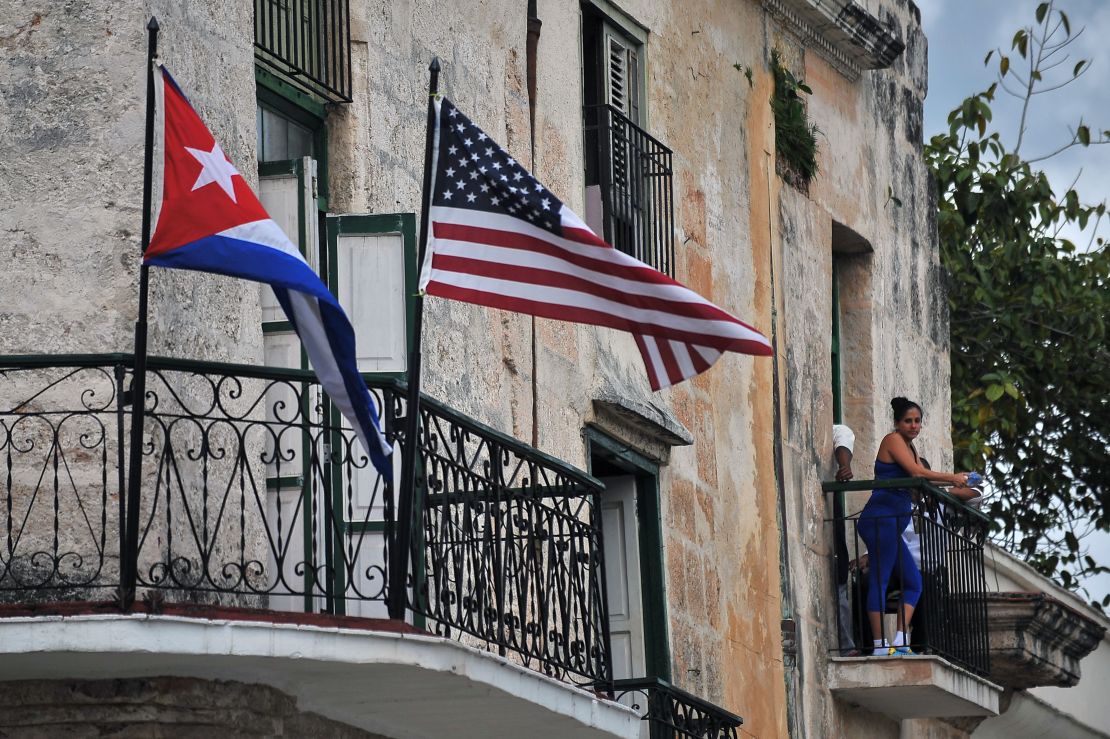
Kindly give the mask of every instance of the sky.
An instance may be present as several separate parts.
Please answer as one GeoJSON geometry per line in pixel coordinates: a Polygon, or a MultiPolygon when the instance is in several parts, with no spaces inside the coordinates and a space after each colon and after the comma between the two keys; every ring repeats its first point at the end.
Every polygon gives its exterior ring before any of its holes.
{"type": "MultiPolygon", "coordinates": [[[[928,42],[929,75],[928,92],[925,104],[925,137],[947,131],[947,114],[971,94],[984,90],[997,79],[997,52],[988,67],[982,61],[991,48],[1011,56],[1011,64],[1016,66],[1020,58],[1010,45],[1016,30],[1035,23],[1035,9],[1041,0],[916,0],[928,42]]],[[[1110,3],[1105,0],[1056,0],[1054,7],[1067,13],[1074,36],[1082,27],[1083,31],[1069,48],[1070,59],[1054,73],[1058,82],[1070,77],[1076,61],[1089,59],[1093,67],[1066,88],[1034,97],[1022,152],[1027,159],[1047,154],[1072,138],[1070,131],[1080,119],[1097,129],[1110,129],[1110,23],[1110,3]]],[[[1095,203],[1110,199],[1110,146],[1085,148],[1077,147],[1039,165],[1046,171],[1057,193],[1062,193],[1078,175],[1076,188],[1084,202],[1095,203]]],[[[1001,91],[993,107],[995,128],[1010,147],[1015,143],[1022,104],[1001,91]]],[[[1104,533],[1086,538],[1093,557],[1104,563],[1110,563],[1110,534],[1104,533]]],[[[1087,580],[1086,584],[1091,596],[1099,598],[1110,592],[1110,574],[1087,580]]],[[[1087,245],[1090,236],[1073,231],[1066,234],[1081,246],[1087,245]]],[[[1103,236],[1110,235],[1110,223],[1100,229],[1103,236]]]]}
{"type": "MultiPolygon", "coordinates": [[[[986,67],[982,60],[991,49],[997,49],[1011,57],[1011,65],[1016,68],[1021,60],[1010,44],[1017,29],[1034,24],[1034,11],[1041,0],[917,0],[929,48],[929,84],[925,107],[925,137],[947,130],[947,114],[970,94],[984,90],[997,79],[998,51],[986,67]]],[[[1083,28],[1067,51],[1069,61],[1048,74],[1047,81],[1062,81],[1070,77],[1075,63],[1082,59],[1090,60],[1092,67],[1064,89],[1035,96],[1027,119],[1028,129],[1020,152],[1028,159],[1048,154],[1071,138],[1071,130],[1081,119],[1095,129],[1110,129],[1110,44],[1110,3],[1105,0],[1056,0],[1054,7],[1067,13],[1074,35],[1083,28]]],[[[1046,171],[1057,191],[1062,193],[1078,175],[1077,188],[1084,201],[1099,202],[1110,198],[1110,145],[1099,147],[1076,147],[1039,165],[1046,171]]],[[[1016,142],[1021,103],[1000,89],[993,108],[996,128],[1011,147],[1016,142]]],[[[1079,232],[1071,232],[1070,237],[1079,242],[1079,232]]],[[[1089,233],[1079,244],[1084,247],[1089,240],[1089,233]]],[[[1110,227],[1102,229],[1103,236],[1110,235],[1110,227]]]]}

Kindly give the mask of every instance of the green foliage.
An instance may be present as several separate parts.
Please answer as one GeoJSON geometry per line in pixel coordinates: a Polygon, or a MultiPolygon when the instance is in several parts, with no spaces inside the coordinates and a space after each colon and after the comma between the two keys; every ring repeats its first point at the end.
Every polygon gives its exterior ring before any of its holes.
{"type": "Polygon", "coordinates": [[[805,83],[783,66],[779,53],[776,49],[771,55],[771,66],[775,83],[774,92],[770,102],[775,122],[776,148],[776,166],[781,176],[788,182],[804,192],[808,190],[808,184],[818,172],[817,151],[817,136],[820,132],[816,126],[810,123],[802,94],[811,95],[812,91],[805,83]]]}
{"type": "Polygon", "coordinates": [[[734,63],[733,66],[736,70],[741,71],[744,75],[750,88],[754,88],[754,82],[753,71],[750,66],[742,65],[738,63],[734,63]]]}
{"type": "MultiPolygon", "coordinates": [[[[1076,126],[1070,141],[1043,157],[1024,159],[1020,154],[1030,98],[1052,83],[1043,79],[1054,50],[1065,48],[1074,37],[1067,17],[1047,1],[1036,9],[1037,25],[1017,32],[1011,45],[1026,72],[1018,74],[1007,55],[998,54],[998,84],[967,99],[948,116],[949,131],[931,138],[924,151],[938,184],[938,225],[942,263],[948,275],[951,331],[953,441],[958,469],[984,469],[995,492],[989,510],[997,525],[996,538],[1040,571],[1075,589],[1078,576],[1110,571],[1085,553],[1082,538],[1090,530],[1110,530],[1110,352],[1107,345],[1110,310],[1110,251],[1100,237],[1080,248],[1059,234],[1066,224],[1097,233],[1107,205],[1086,205],[1073,186],[1059,195],[1034,163],[1074,146],[1088,147],[1107,142],[1110,131],[1092,137],[1088,126],[1076,126]],[[1000,87],[1025,102],[1015,145],[1011,149],[992,125],[992,104],[1000,87]]],[[[1083,61],[1072,69],[1072,80],[1089,67],[1083,61]]]]}

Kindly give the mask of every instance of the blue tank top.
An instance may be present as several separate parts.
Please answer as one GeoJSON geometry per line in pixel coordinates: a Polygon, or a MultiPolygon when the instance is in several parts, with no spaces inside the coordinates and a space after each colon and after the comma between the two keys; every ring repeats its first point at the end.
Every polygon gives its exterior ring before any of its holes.
{"type": "MultiPolygon", "coordinates": [[[[912,509],[912,495],[910,490],[901,488],[893,489],[876,489],[867,503],[868,507],[881,507],[894,510],[900,513],[909,513],[912,509]]],[[[886,462],[876,459],[874,480],[883,480],[912,477],[909,473],[896,462],[886,462]]]]}

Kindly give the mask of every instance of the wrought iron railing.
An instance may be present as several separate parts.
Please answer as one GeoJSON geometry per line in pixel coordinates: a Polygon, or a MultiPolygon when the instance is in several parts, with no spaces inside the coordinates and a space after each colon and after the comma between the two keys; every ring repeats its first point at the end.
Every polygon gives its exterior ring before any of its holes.
{"type": "Polygon", "coordinates": [[[352,98],[349,0],[254,0],[254,39],[256,60],[276,70],[283,79],[333,102],[350,102],[352,98]]]}
{"type": "Polygon", "coordinates": [[[989,653],[983,552],[991,522],[986,515],[919,477],[893,480],[870,480],[822,484],[825,492],[833,496],[834,579],[837,585],[836,652],[871,656],[875,639],[892,641],[905,600],[900,574],[912,577],[912,570],[921,573],[922,591],[910,621],[909,647],[915,654],[935,654],[980,675],[989,674],[989,653]],[[886,516],[861,518],[862,510],[846,515],[843,496],[845,492],[901,488],[912,491],[913,509],[909,517],[886,516]],[[868,551],[859,531],[864,528],[889,527],[897,532],[890,552],[868,551]],[[868,592],[887,583],[879,634],[874,634],[867,615],[868,592]],[[914,552],[902,542],[907,528],[917,539],[914,552]],[[889,578],[875,566],[881,558],[891,563],[889,578]]]}
{"type": "Polygon", "coordinates": [[[643,721],[648,722],[646,736],[652,739],[736,739],[739,735],[737,729],[743,722],[742,718],[657,678],[616,680],[614,686],[616,700],[643,712],[643,721]]]}
{"type": "MultiPolygon", "coordinates": [[[[496,652],[532,669],[580,683],[606,684],[610,679],[599,506],[600,482],[429,398],[422,399],[418,461],[422,495],[411,569],[391,573],[388,555],[396,530],[395,488],[377,473],[309,371],[149,358],[138,542],[126,542],[124,489],[132,359],[128,354],[75,357],[25,357],[0,359],[0,601],[107,599],[120,589],[120,553],[137,551],[137,590],[161,599],[284,610],[384,617],[388,581],[399,576],[407,583],[409,616],[427,630],[496,652]]],[[[369,385],[399,459],[405,410],[403,385],[387,381],[369,385]]]]}
{"type": "Polygon", "coordinates": [[[591,477],[431,400],[422,402],[420,456],[424,495],[423,541],[415,543],[414,561],[424,561],[417,569],[418,587],[413,608],[428,618],[428,629],[446,635],[462,633],[465,640],[522,660],[527,667],[563,678],[569,672],[604,683],[611,679],[603,573],[600,510],[601,484],[591,477]]]}
{"type": "Polygon", "coordinates": [[[588,177],[596,177],[600,185],[604,223],[604,238],[611,245],[669,275],[674,276],[672,153],[670,149],[644,131],[610,104],[585,107],[585,139],[591,162],[596,157],[597,173],[588,173],[588,177]]]}

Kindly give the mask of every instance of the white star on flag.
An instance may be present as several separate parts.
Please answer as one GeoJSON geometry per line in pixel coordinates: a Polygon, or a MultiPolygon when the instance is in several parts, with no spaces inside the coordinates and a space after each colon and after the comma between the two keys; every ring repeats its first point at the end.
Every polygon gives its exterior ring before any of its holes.
{"type": "Polygon", "coordinates": [[[233,202],[237,202],[232,178],[241,175],[234,166],[228,160],[218,143],[214,142],[213,148],[210,152],[188,147],[184,147],[202,166],[202,170],[198,176],[192,188],[193,192],[215,181],[233,202]]]}

